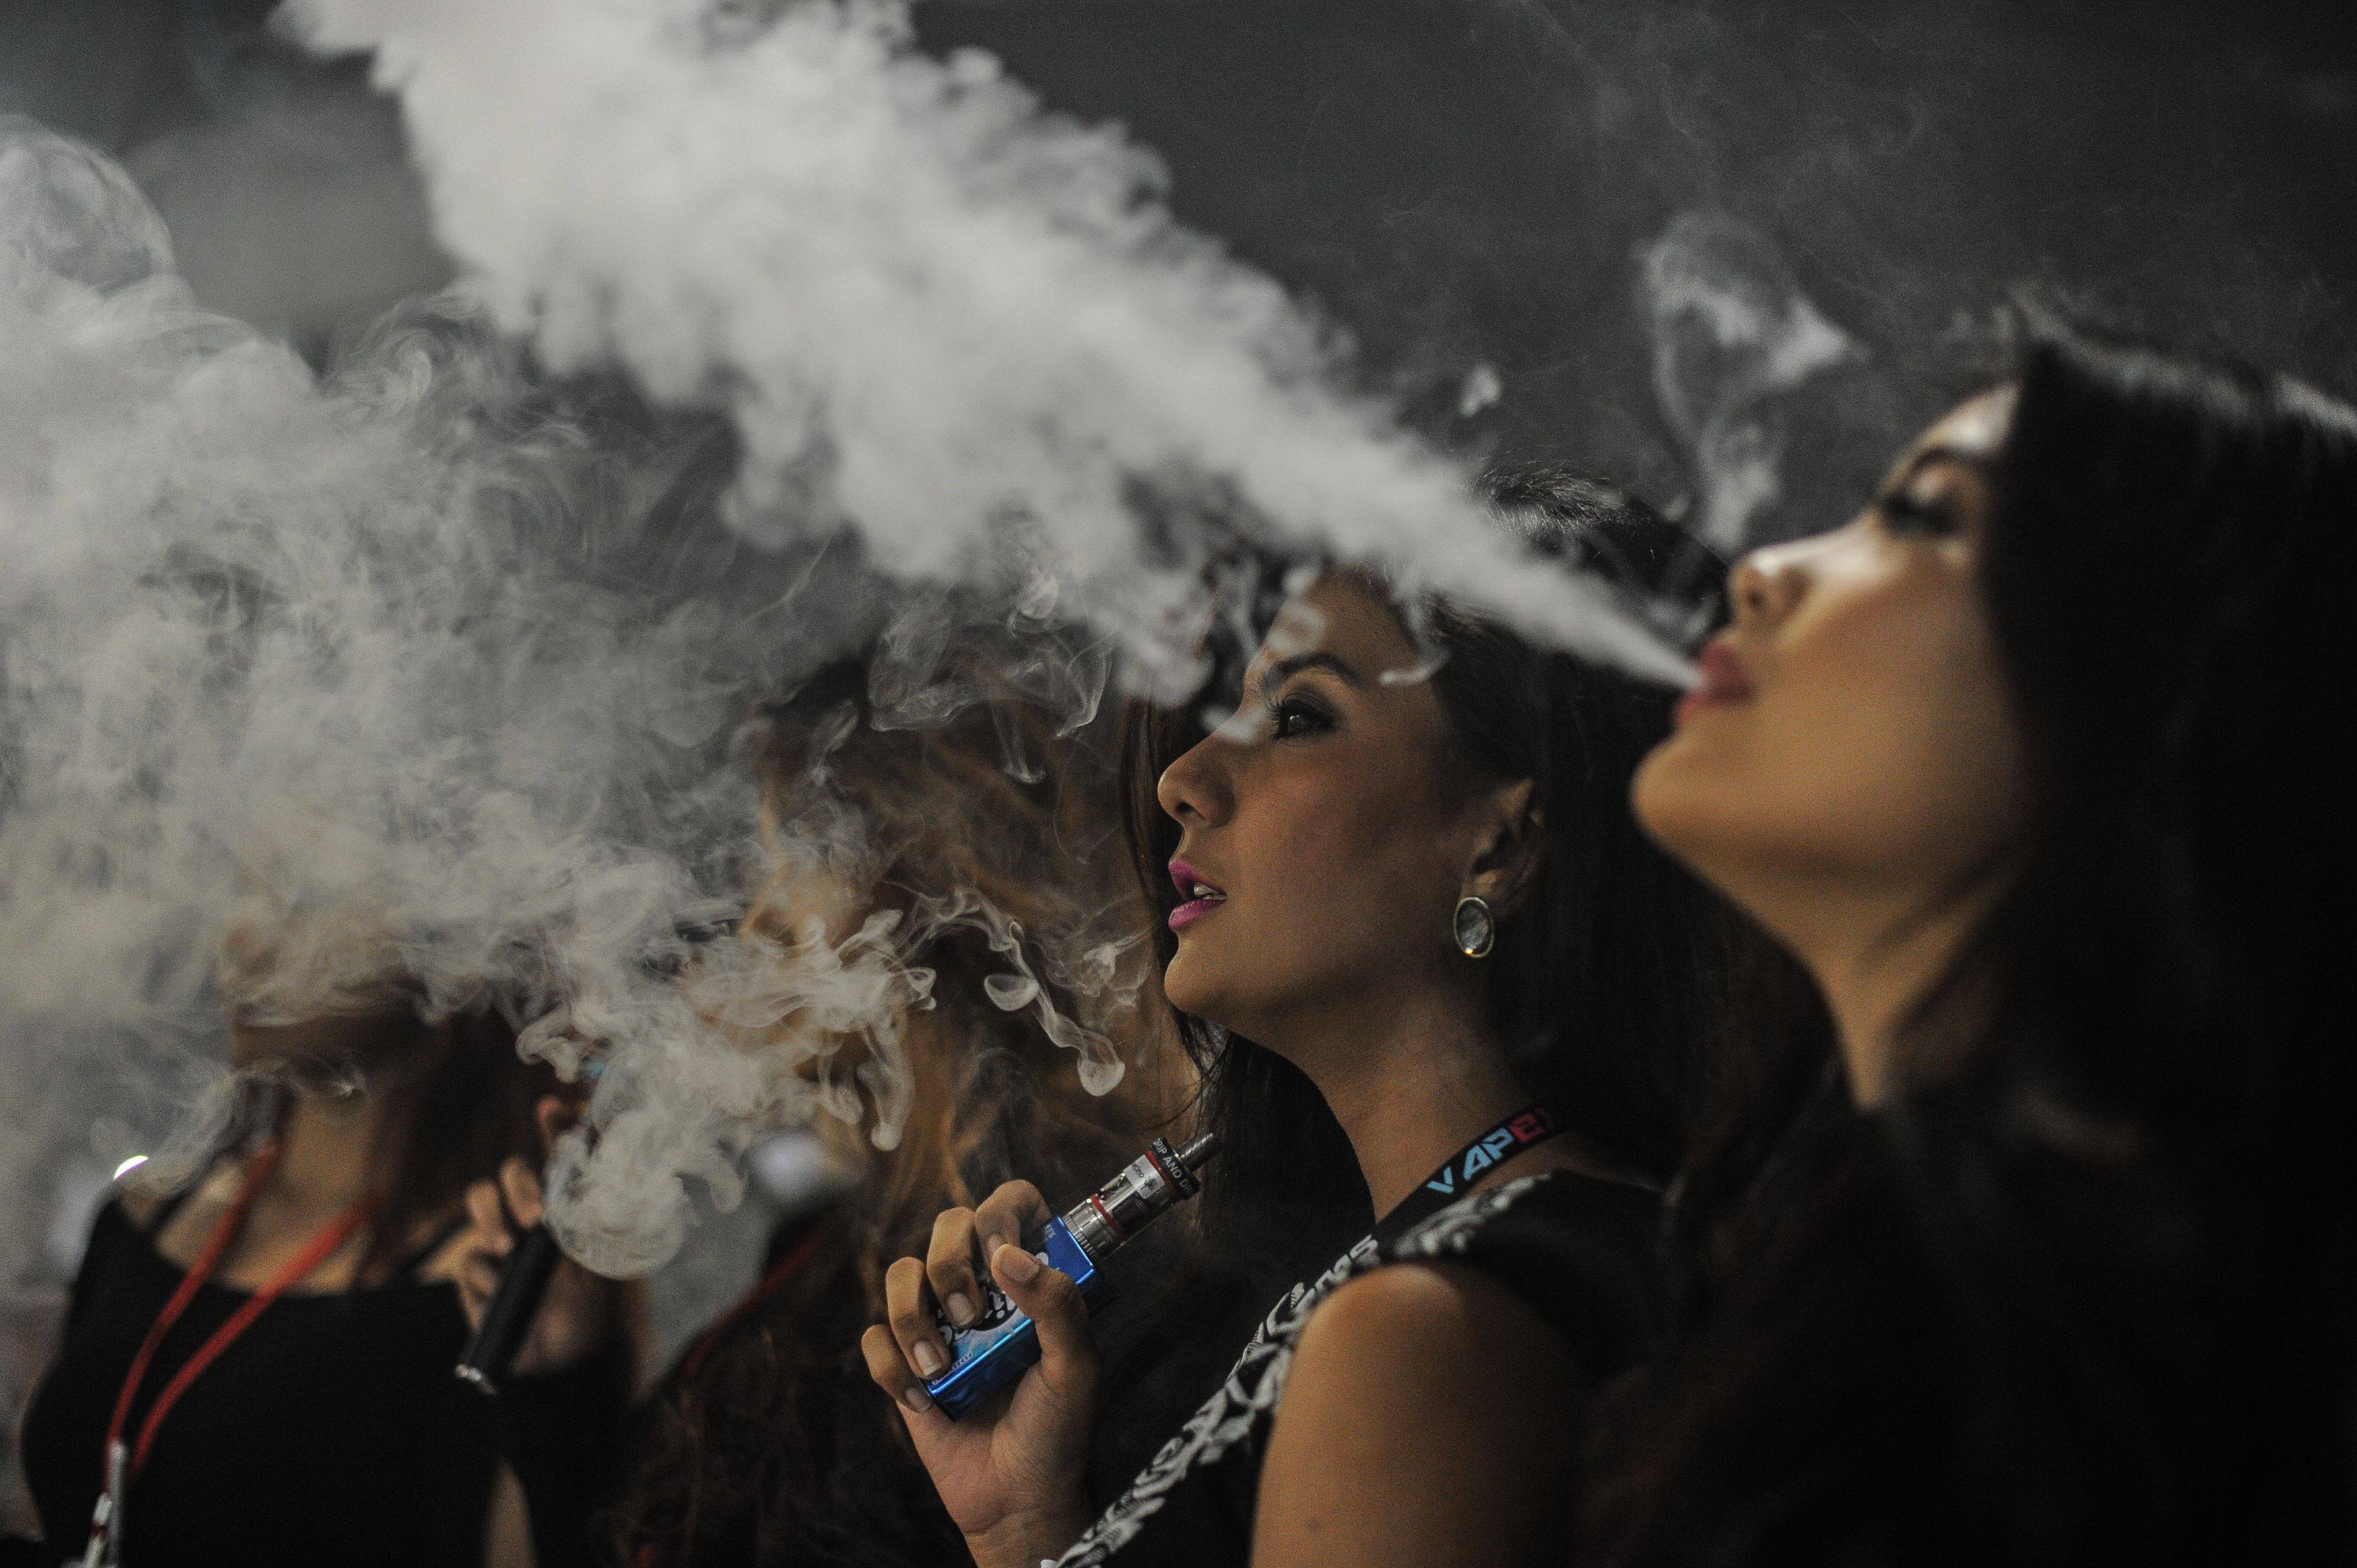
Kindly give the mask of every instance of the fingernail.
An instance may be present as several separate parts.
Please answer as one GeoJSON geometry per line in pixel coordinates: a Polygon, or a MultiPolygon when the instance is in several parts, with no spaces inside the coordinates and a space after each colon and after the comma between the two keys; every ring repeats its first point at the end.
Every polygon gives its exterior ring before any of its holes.
{"type": "Polygon", "coordinates": [[[975,1309],[971,1300],[962,1293],[952,1293],[946,1297],[944,1306],[952,1324],[960,1327],[967,1326],[975,1315],[975,1309]]]}
{"type": "Polygon", "coordinates": [[[905,1390],[901,1397],[903,1404],[911,1412],[920,1413],[931,1409],[933,1403],[923,1389],[912,1386],[905,1390]]]}
{"type": "Polygon", "coordinates": [[[994,1267],[999,1274],[1018,1283],[1028,1283],[1038,1275],[1041,1266],[1038,1259],[1032,1254],[1019,1247],[1006,1244],[994,1257],[994,1267]]]}
{"type": "Polygon", "coordinates": [[[912,1359],[920,1374],[929,1380],[937,1376],[944,1365],[943,1354],[929,1341],[920,1341],[912,1352],[912,1359]]]}

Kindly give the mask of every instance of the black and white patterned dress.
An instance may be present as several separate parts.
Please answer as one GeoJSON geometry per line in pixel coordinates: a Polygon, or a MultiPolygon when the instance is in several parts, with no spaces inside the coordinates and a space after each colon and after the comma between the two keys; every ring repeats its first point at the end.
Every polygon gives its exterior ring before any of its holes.
{"type": "Polygon", "coordinates": [[[1361,1240],[1313,1282],[1294,1287],[1267,1315],[1221,1385],[1055,1566],[1243,1563],[1249,1556],[1257,1480],[1268,1434],[1301,1333],[1317,1307],[1345,1282],[1393,1262],[1440,1260],[1480,1268],[1513,1291],[1567,1341],[1583,1369],[1593,1379],[1607,1379],[1633,1362],[1644,1345],[1652,1314],[1653,1249],[1661,1213],[1656,1194],[1559,1169],[1526,1176],[1458,1200],[1415,1225],[1386,1246],[1374,1234],[1361,1240]]]}

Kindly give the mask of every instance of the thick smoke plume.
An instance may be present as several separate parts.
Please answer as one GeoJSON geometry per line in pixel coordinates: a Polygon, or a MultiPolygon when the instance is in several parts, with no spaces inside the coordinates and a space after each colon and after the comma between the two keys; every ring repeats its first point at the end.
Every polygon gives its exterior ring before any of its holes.
{"type": "MultiPolygon", "coordinates": [[[[914,918],[709,940],[743,912],[749,891],[823,865],[845,899],[863,899],[856,822],[829,812],[763,825],[740,736],[754,704],[870,633],[892,607],[878,584],[814,551],[754,552],[674,499],[696,474],[696,444],[597,442],[462,306],[432,300],[399,311],[321,379],[286,349],[188,304],[160,222],[117,167],[88,149],[17,121],[0,128],[0,547],[11,564],[0,599],[0,1038],[20,1127],[90,1126],[65,1108],[107,1105],[92,1154],[112,1162],[178,1127],[182,1154],[208,1148],[228,1079],[219,1051],[226,1007],[266,1024],[355,1010],[400,985],[435,1014],[497,1006],[522,1026],[526,1051],[598,1077],[588,1137],[573,1144],[557,1221],[568,1247],[616,1274],[653,1268],[678,1244],[692,1176],[730,1202],[748,1139],[829,1111],[893,1141],[909,1102],[898,1021],[928,1001],[933,977],[912,958],[944,926],[974,924],[1007,957],[996,1000],[1033,1007],[1098,1086],[1122,1070],[1103,1034],[1039,996],[1033,966],[1049,965],[1070,996],[1122,1000],[1114,959],[1129,932],[1061,931],[1052,950],[955,888],[914,918]]],[[[1011,669],[1072,723],[1094,709],[1103,672],[1035,621],[1002,633],[1011,669]]],[[[42,1133],[6,1139],[8,1213],[35,1227],[49,1195],[22,1191],[61,1154],[42,1133]]],[[[905,646],[889,669],[917,722],[975,699],[905,646]]],[[[36,1238],[13,1236],[12,1278],[36,1238]]]]}
{"type": "MultiPolygon", "coordinates": [[[[498,1005],[522,1026],[525,1050],[598,1080],[587,1127],[564,1148],[554,1219],[569,1249],[612,1273],[643,1273],[677,1246],[693,1176],[729,1201],[745,1143],[762,1130],[831,1112],[893,1141],[909,1093],[897,1031],[934,983],[913,956],[945,929],[974,929],[1007,961],[988,999],[1032,1014],[1099,1090],[1122,1072],[1103,1018],[1135,993],[1141,948],[1119,928],[1025,934],[968,888],[930,888],[909,914],[712,941],[759,885],[876,860],[848,815],[764,823],[738,738],[753,708],[834,654],[873,642],[872,722],[927,726],[991,697],[942,670],[949,639],[985,626],[999,650],[987,686],[1083,725],[1114,680],[1168,700],[1194,691],[1222,597],[1204,585],[1240,536],[1354,559],[1501,613],[1552,640],[1672,679],[1684,660],[1595,588],[1525,562],[1485,519],[1463,467],[1403,431],[1382,401],[1351,391],[1346,349],[1278,287],[1168,217],[1156,160],[1117,134],[1049,116],[981,54],[923,55],[898,3],[703,6],[667,0],[315,0],[286,19],[317,50],[366,50],[403,106],[438,231],[496,331],[452,299],[408,306],[317,375],[285,349],[189,304],[156,215],[103,158],[20,124],[0,145],[8,350],[0,465],[13,572],[0,596],[9,755],[0,834],[0,1020],[11,1060],[135,1061],[153,1104],[103,1136],[127,1150],[218,1088],[221,1009],[284,1020],[349,1009],[397,980],[440,1011],[498,1005]],[[619,445],[549,387],[612,369],[673,410],[719,409],[734,425],[725,506],[684,504],[710,454],[651,416],[619,445]]],[[[1031,777],[1026,725],[1006,724],[1006,769],[1031,777]]]]}
{"type": "MultiPolygon", "coordinates": [[[[920,8],[934,43],[980,42],[1085,119],[1119,116],[1176,161],[1179,210],[1351,320],[1358,351],[1166,211],[1160,162],[1117,134],[1048,116],[981,56],[918,53],[900,5],[866,0],[317,0],[286,20],[319,49],[371,51],[425,172],[439,246],[523,352],[450,300],[410,306],[320,375],[239,325],[190,308],[161,224],[109,163],[18,124],[0,139],[0,1315],[38,1253],[67,1270],[81,1236],[44,1216],[129,1153],[208,1148],[224,1095],[222,1005],[302,1013],[400,973],[449,1008],[497,999],[544,1052],[603,1074],[558,1209],[569,1246],[625,1273],[676,1242],[692,1175],[726,1201],[753,1129],[839,1113],[890,1141],[906,1096],[895,1030],[938,984],[912,958],[944,920],[1008,943],[988,999],[1038,1017],[1101,1085],[1142,950],[1102,909],[1023,931],[946,886],[900,917],[708,940],[753,888],[817,876],[854,907],[890,847],[815,787],[790,820],[761,823],[738,736],[746,714],[843,650],[874,648],[866,704],[877,725],[926,726],[1012,694],[1054,720],[999,725],[1008,774],[1037,775],[1040,734],[1085,724],[1114,679],[1168,697],[1190,688],[1205,621],[1246,642],[1266,618],[1254,573],[1198,595],[1197,569],[1243,531],[1383,560],[1402,579],[1458,588],[1565,640],[1669,668],[1577,593],[1495,553],[1450,464],[1399,435],[1383,404],[1337,388],[1363,370],[1449,439],[1587,463],[1662,499],[1690,484],[1695,521],[1723,546],[1837,518],[1906,433],[1954,394],[1931,339],[2023,278],[2086,285],[2330,380],[2347,378],[2346,245],[2316,227],[2314,192],[2347,184],[2351,62],[2297,28],[2166,5],[2128,30],[2035,6],[1727,8],[1637,0],[1323,7],[1044,1],[920,8]],[[731,451],[674,426],[551,400],[538,371],[616,366],[668,403],[727,414],[731,451]],[[949,647],[978,625],[995,640],[991,680],[968,679],[949,647]],[[734,474],[733,529],[707,526],[702,496],[734,474]]],[[[346,304],[439,281],[379,107],[321,70],[322,113],[365,126],[368,174],[289,148],[248,83],[209,79],[204,126],[133,49],[234,33],[252,8],[47,2],[0,23],[0,87],[128,157],[214,306],[321,336],[346,304]]]]}
{"type": "Polygon", "coordinates": [[[1200,542],[1171,517],[1202,504],[1503,613],[1550,639],[1672,679],[1684,662],[1585,585],[1536,570],[1483,522],[1462,470],[1402,432],[1383,404],[1343,392],[1338,346],[1275,285],[1169,220],[1157,162],[1115,132],[1050,116],[979,51],[939,60],[918,50],[899,0],[745,8],[640,0],[298,0],[286,15],[317,49],[373,51],[377,81],[403,102],[441,241],[507,323],[560,368],[620,361],[662,400],[725,403],[748,448],[733,516],[747,536],[773,544],[856,528],[877,563],[902,576],[965,576],[1017,548],[1048,587],[1119,641],[1135,686],[1170,695],[1199,679],[1200,542]]]}

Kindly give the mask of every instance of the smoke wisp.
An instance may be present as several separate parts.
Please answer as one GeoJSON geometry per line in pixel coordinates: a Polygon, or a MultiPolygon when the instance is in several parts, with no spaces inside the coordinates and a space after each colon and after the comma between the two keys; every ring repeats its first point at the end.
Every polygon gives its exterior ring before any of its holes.
{"type": "MultiPolygon", "coordinates": [[[[1174,701],[1202,684],[1207,628],[1235,615],[1221,565],[1238,538],[1380,565],[1397,583],[1496,611],[1546,639],[1674,680],[1684,660],[1597,587],[1524,560],[1486,519],[1466,473],[1351,387],[1348,347],[1275,285],[1168,217],[1158,164],[1116,132],[1051,116],[982,54],[924,55],[893,0],[749,8],[641,0],[304,0],[286,19],[317,50],[366,50],[404,111],[442,242],[498,331],[450,299],[404,307],[319,377],[284,349],[188,303],[160,223],[118,171],[86,150],[16,125],[5,139],[8,545],[21,566],[1,592],[11,756],[0,841],[0,1001],[13,1057],[78,1039],[120,1061],[175,1040],[176,1106],[210,1079],[222,1006],[288,1020],[355,1007],[397,975],[436,1010],[508,1008],[532,1053],[600,1077],[587,1128],[566,1146],[553,1215],[568,1250],[611,1273],[643,1273],[677,1245],[692,1176],[726,1202],[751,1137],[818,1112],[866,1120],[888,1145],[909,1102],[897,1029],[933,981],[914,957],[949,929],[976,930],[1006,961],[988,1000],[1032,1015],[1099,1091],[1122,1071],[1103,1017],[1073,1016],[1050,992],[1114,1013],[1135,993],[1138,935],[1101,919],[1029,934],[969,888],[930,888],[909,912],[709,943],[762,880],[875,862],[839,814],[764,824],[737,738],[754,703],[872,637],[871,723],[923,728],[1011,695],[1082,727],[1112,682],[1174,701]],[[610,447],[545,387],[616,369],[663,406],[725,411],[733,428],[722,529],[674,497],[699,461],[692,442],[610,447]],[[979,625],[996,639],[990,690],[942,669],[946,643],[979,625]]],[[[1718,309],[1658,263],[1657,293],[1769,371],[1732,403],[1738,416],[1840,344],[1814,315],[1718,309]]],[[[1005,770],[1039,777],[1029,728],[1003,723],[1005,770]]],[[[1706,464],[1742,420],[1696,406],[1706,464]]]]}

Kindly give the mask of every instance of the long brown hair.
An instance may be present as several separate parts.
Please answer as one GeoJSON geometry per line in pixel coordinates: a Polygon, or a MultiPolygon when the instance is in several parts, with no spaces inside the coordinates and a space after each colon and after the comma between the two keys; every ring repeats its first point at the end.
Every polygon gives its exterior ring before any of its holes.
{"type": "MultiPolygon", "coordinates": [[[[1018,1176],[1037,1183],[1051,1203],[1071,1203],[1125,1163],[1183,1105],[1190,1085],[1183,1059],[1154,1028],[1155,1007],[1098,1009],[1127,1068],[1120,1086],[1102,1099],[1083,1090],[1072,1054],[1050,1042],[1033,1015],[990,1005],[983,981],[1008,966],[979,930],[949,929],[914,958],[937,971],[932,1010],[910,1015],[904,1038],[914,1097],[897,1146],[879,1151],[859,1128],[826,1129],[855,1184],[829,1215],[791,1238],[798,1261],[777,1288],[668,1377],[643,1418],[629,1477],[607,1533],[620,1561],[641,1565],[714,1561],[916,1565],[959,1560],[963,1551],[891,1411],[869,1380],[856,1349],[860,1330],[881,1316],[883,1270],[893,1258],[924,1252],[934,1217],[1018,1176]]],[[[881,728],[866,660],[843,660],[769,714],[755,752],[769,815],[781,823],[815,826],[852,814],[850,843],[871,908],[912,908],[918,900],[971,889],[1030,933],[1067,939],[1077,929],[1135,933],[1146,918],[1126,881],[1111,801],[1112,758],[1101,725],[1060,738],[1052,715],[1023,695],[992,684],[978,658],[967,674],[985,699],[951,718],[911,728],[881,728]]],[[[1045,964],[1039,982],[1060,1012],[1090,1015],[1090,1003],[1045,964]]]]}

